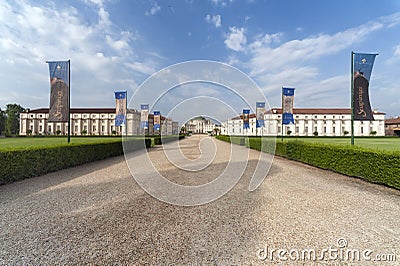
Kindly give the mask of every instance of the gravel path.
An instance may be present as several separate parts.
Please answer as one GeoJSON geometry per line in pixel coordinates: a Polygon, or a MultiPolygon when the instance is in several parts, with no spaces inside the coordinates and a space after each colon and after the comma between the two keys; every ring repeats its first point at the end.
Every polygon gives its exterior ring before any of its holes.
{"type": "MultiPolygon", "coordinates": [[[[244,174],[237,185],[226,195],[211,203],[194,207],[183,207],[166,204],[150,196],[140,188],[131,176],[124,157],[120,156],[0,187],[0,265],[72,265],[76,264],[111,265],[274,265],[339,265],[339,258],[354,265],[400,265],[400,192],[395,190],[276,157],[269,174],[260,187],[253,192],[247,191],[250,179],[256,165],[257,151],[251,150],[251,158],[244,174]],[[397,257],[395,262],[369,262],[367,257],[374,259],[378,256],[393,260],[392,254],[397,257]],[[347,250],[360,251],[360,260],[352,261],[352,254],[347,250]],[[316,253],[316,259],[307,256],[306,248],[312,254],[313,249],[316,253]]],[[[161,149],[152,149],[149,156],[157,161],[157,166],[166,177],[179,183],[198,184],[206,182],[226,165],[226,158],[222,154],[231,148],[229,144],[214,139],[218,152],[212,165],[196,178],[186,179],[187,172],[175,169],[163,158],[161,149]]],[[[192,159],[199,155],[198,144],[202,137],[193,136],[181,142],[185,154],[192,159]]]]}

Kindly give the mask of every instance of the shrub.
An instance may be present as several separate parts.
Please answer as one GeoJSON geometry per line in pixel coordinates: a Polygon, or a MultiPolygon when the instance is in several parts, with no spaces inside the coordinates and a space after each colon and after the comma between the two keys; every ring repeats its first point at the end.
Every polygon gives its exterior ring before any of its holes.
{"type": "MultiPolygon", "coordinates": [[[[400,189],[400,153],[367,149],[363,148],[338,145],[330,145],[319,143],[309,143],[298,141],[276,142],[276,148],[274,148],[271,140],[268,146],[262,151],[272,153],[275,149],[275,154],[289,159],[298,161],[324,169],[330,170],[350,176],[361,178],[370,182],[377,183],[400,189]]],[[[261,139],[256,137],[251,137],[249,140],[249,147],[257,150],[261,150],[261,139]]],[[[227,136],[217,136],[218,140],[229,141],[236,138],[227,136]]]]}
{"type": "Polygon", "coordinates": [[[122,154],[122,142],[111,142],[109,143],[81,144],[72,144],[67,146],[63,145],[48,147],[42,147],[20,150],[0,151],[0,184],[8,183],[26,178],[42,175],[51,172],[97,160],[103,159],[122,154]]]}

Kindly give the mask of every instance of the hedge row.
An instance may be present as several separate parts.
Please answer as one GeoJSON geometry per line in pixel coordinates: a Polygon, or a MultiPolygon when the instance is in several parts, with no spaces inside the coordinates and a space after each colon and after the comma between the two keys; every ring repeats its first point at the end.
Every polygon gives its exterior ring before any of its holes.
{"type": "Polygon", "coordinates": [[[0,184],[10,183],[19,180],[40,175],[97,160],[105,159],[105,158],[122,154],[122,142],[112,142],[110,143],[105,143],[87,144],[49,147],[28,149],[24,150],[4,151],[0,151],[0,184]]]}
{"type": "MultiPolygon", "coordinates": [[[[316,143],[307,143],[299,141],[287,141],[283,142],[277,141],[276,144],[275,154],[293,160],[299,161],[305,163],[324,169],[330,170],[350,176],[361,178],[370,182],[383,184],[400,190],[400,153],[365,149],[366,148],[344,146],[340,145],[332,145],[316,143]]],[[[272,146],[267,144],[272,143],[271,139],[265,138],[249,137],[246,146],[257,150],[261,150],[261,141],[266,141],[267,145],[264,145],[263,152],[272,152],[272,146]]],[[[238,143],[243,142],[241,137],[218,136],[217,138],[226,141],[238,144],[238,143]]]]}
{"type": "MultiPolygon", "coordinates": [[[[0,185],[28,178],[42,175],[48,173],[94,161],[104,159],[109,157],[121,155],[125,152],[131,152],[140,149],[148,148],[154,145],[156,137],[149,137],[144,140],[136,138],[124,139],[124,150],[122,141],[103,142],[99,143],[75,144],[41,147],[19,150],[0,151],[0,185]]],[[[163,141],[170,141],[178,139],[175,137],[162,138],[163,141]]],[[[179,136],[180,139],[185,136],[179,136]]]]}

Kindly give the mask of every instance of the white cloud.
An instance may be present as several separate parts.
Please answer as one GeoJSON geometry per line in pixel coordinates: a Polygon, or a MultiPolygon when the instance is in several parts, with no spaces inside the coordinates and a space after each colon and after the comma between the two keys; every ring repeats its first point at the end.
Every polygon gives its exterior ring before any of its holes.
{"type": "Polygon", "coordinates": [[[112,48],[117,51],[130,50],[130,46],[129,43],[131,34],[128,32],[121,32],[121,38],[118,40],[114,40],[110,35],[106,35],[106,41],[108,45],[112,48]]]}
{"type": "Polygon", "coordinates": [[[221,17],[220,15],[216,15],[212,16],[209,14],[207,14],[205,18],[206,22],[213,24],[217,28],[221,27],[221,17]]]}
{"type": "Polygon", "coordinates": [[[257,48],[261,47],[265,45],[268,45],[272,43],[279,43],[281,40],[282,35],[283,37],[283,33],[275,33],[273,34],[258,35],[255,41],[249,45],[251,49],[252,48],[257,48]]]}
{"type": "Polygon", "coordinates": [[[395,48],[395,50],[394,55],[400,57],[400,45],[397,45],[395,48]]]}
{"type": "Polygon", "coordinates": [[[158,13],[160,10],[161,12],[161,7],[157,4],[159,3],[154,3],[152,7],[151,6],[150,10],[147,10],[145,14],[147,16],[154,15],[158,13]]]}
{"type": "MultiPolygon", "coordinates": [[[[319,69],[323,64],[323,57],[330,57],[350,51],[363,42],[375,32],[382,31],[400,24],[400,12],[391,15],[379,18],[356,27],[350,28],[331,34],[322,33],[302,39],[293,39],[282,43],[283,33],[257,35],[253,41],[243,41],[245,30],[232,28],[231,33],[225,41],[227,48],[237,51],[246,51],[247,60],[242,57],[236,57],[236,53],[228,56],[229,62],[246,69],[266,94],[272,106],[280,106],[280,94],[275,92],[282,86],[293,86],[300,89],[296,92],[296,106],[312,107],[323,106],[346,107],[350,103],[349,82],[350,76],[344,71],[330,73],[319,69]]],[[[386,77],[384,84],[375,76],[371,89],[371,95],[380,88],[384,89],[386,95],[388,88],[397,86],[395,80],[389,81],[386,77]]],[[[394,102],[387,97],[385,101],[382,93],[371,102],[377,107],[382,109],[382,102],[394,102]]],[[[394,47],[394,56],[400,58],[400,44],[394,47]]],[[[393,113],[393,108],[387,105],[388,110],[382,110],[393,113]]]]}
{"type": "Polygon", "coordinates": [[[383,23],[377,22],[371,22],[366,24],[331,35],[325,34],[321,34],[317,36],[313,36],[300,40],[291,40],[275,48],[270,47],[271,42],[275,41],[279,41],[281,35],[279,34],[273,37],[273,35],[265,35],[263,39],[255,41],[249,45],[251,56],[248,65],[251,69],[251,75],[256,76],[261,75],[264,73],[278,70],[285,66],[290,65],[295,68],[301,63],[340,51],[351,46],[352,44],[363,41],[367,35],[384,27],[383,23]]]}
{"type": "Polygon", "coordinates": [[[211,0],[212,3],[217,6],[226,7],[228,4],[233,2],[233,0],[211,0]]]}
{"type": "Polygon", "coordinates": [[[51,5],[41,5],[25,0],[11,3],[4,1],[0,1],[0,95],[9,95],[0,99],[0,106],[4,105],[9,102],[16,102],[26,107],[34,108],[48,106],[48,69],[45,60],[71,60],[71,106],[112,106],[112,92],[117,88],[136,88],[137,84],[136,79],[141,79],[155,69],[155,64],[150,60],[156,56],[146,54],[146,61],[140,60],[140,55],[135,54],[131,43],[133,39],[130,32],[119,30],[112,22],[102,1],[86,1],[98,16],[98,22],[91,23],[82,18],[80,13],[73,6],[62,7],[51,5]],[[16,90],[15,95],[7,92],[11,90],[16,90]],[[28,77],[30,84],[25,84],[28,77]],[[36,97],[32,97],[33,90],[36,97]],[[127,66],[136,65],[136,68],[127,66]]]}
{"type": "Polygon", "coordinates": [[[243,51],[245,50],[245,46],[247,43],[247,39],[245,35],[245,29],[243,28],[230,27],[230,32],[224,42],[227,48],[228,48],[235,51],[243,51]]]}

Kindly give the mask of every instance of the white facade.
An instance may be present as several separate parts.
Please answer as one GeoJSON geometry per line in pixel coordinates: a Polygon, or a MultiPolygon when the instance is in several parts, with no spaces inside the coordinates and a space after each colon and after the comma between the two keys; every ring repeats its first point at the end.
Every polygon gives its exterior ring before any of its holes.
{"type": "MultiPolygon", "coordinates": [[[[249,119],[250,129],[243,129],[243,121],[241,117],[236,117],[227,121],[222,124],[221,133],[226,135],[253,136],[271,136],[282,135],[282,130],[284,135],[288,135],[289,130],[291,136],[314,136],[314,132],[318,132],[318,136],[341,136],[350,135],[351,129],[351,109],[333,108],[320,109],[308,108],[303,108],[293,109],[295,124],[285,125],[282,126],[282,112],[281,108],[273,108],[264,115],[265,127],[256,129],[256,118],[254,114],[251,114],[249,119]]],[[[376,132],[376,136],[385,136],[384,113],[380,112],[374,111],[374,121],[354,121],[354,136],[370,136],[372,132],[376,132]]]]}
{"type": "Polygon", "coordinates": [[[188,132],[190,131],[195,134],[199,134],[214,133],[214,129],[217,128],[219,128],[219,126],[214,123],[210,120],[202,117],[198,117],[189,121],[185,124],[186,130],[188,132]]]}
{"type": "MultiPolygon", "coordinates": [[[[115,108],[71,108],[70,118],[71,128],[71,135],[121,135],[126,133],[129,135],[139,135],[144,133],[143,129],[140,129],[140,112],[130,108],[127,113],[127,133],[125,127],[126,126],[115,126],[115,108]]],[[[30,134],[35,135],[55,135],[58,133],[61,135],[66,135],[68,131],[68,122],[61,122],[55,123],[47,121],[48,117],[48,108],[42,108],[30,111],[30,109],[20,114],[20,135],[26,135],[30,134]]],[[[178,124],[169,118],[161,117],[163,134],[171,135],[179,130],[178,124]],[[167,121],[164,128],[163,121],[167,121]]],[[[151,135],[154,135],[153,124],[153,119],[152,115],[149,115],[149,129],[145,132],[151,135]]]]}

